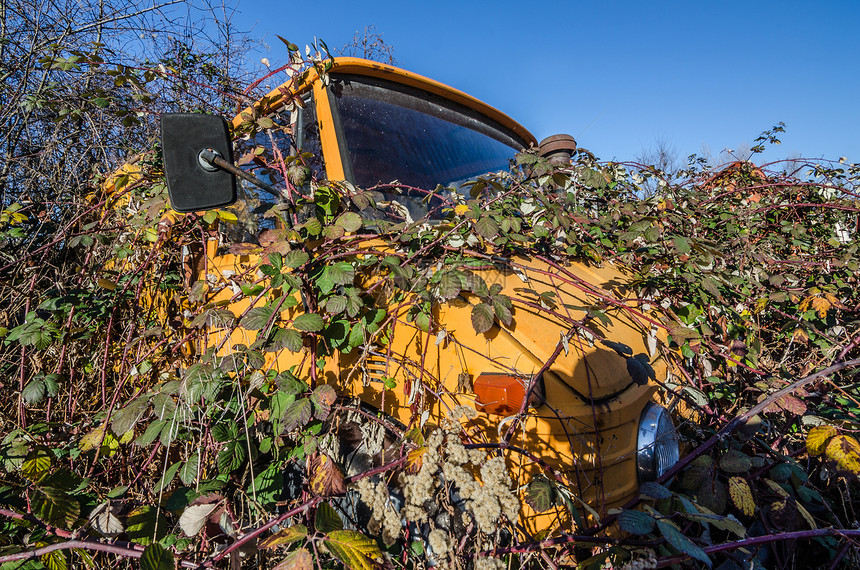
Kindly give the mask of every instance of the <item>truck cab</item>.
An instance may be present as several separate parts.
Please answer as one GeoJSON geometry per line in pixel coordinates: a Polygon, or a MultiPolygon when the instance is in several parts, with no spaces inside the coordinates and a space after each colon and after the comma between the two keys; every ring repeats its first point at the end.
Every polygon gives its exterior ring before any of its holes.
{"type": "MultiPolygon", "coordinates": [[[[278,191],[278,196],[244,181],[236,188],[235,203],[222,205],[232,214],[220,237],[211,236],[190,263],[195,281],[207,284],[211,302],[230,309],[240,326],[211,324],[200,352],[229,353],[230,347],[258,342],[274,349],[265,352],[266,366],[331,385],[341,397],[352,398],[406,427],[441,425],[452,410],[463,406],[476,410],[464,429],[468,442],[499,447],[523,494],[533,479],[545,476],[562,483],[597,513],[632,499],[641,483],[657,478],[678,459],[678,443],[669,413],[654,401],[656,382],[665,380],[669,368],[658,349],[657,317],[644,310],[625,285],[630,279],[624,267],[536,255],[499,256],[444,233],[471,222],[467,203],[474,179],[489,172],[508,171],[515,154],[537,146],[535,136],[508,116],[453,88],[395,67],[353,58],[339,58],[292,78],[229,122],[238,165],[278,191]],[[282,260],[298,250],[296,270],[316,276],[338,265],[338,277],[323,297],[309,300],[299,287],[284,293],[291,301],[239,293],[246,284],[260,281],[259,267],[275,256],[282,260]],[[435,262],[416,274],[397,273],[415,251],[400,246],[396,237],[413,231],[417,225],[443,241],[435,262]],[[340,308],[352,296],[374,296],[375,316],[340,308]],[[258,327],[245,317],[255,310],[275,306],[270,322],[258,327]],[[352,243],[352,253],[329,256],[330,244],[352,243]],[[272,343],[272,327],[287,331],[291,342],[272,343]],[[306,314],[319,315],[319,326],[298,326],[306,314]],[[416,311],[421,295],[434,301],[416,311]],[[389,281],[409,294],[390,293],[389,281]],[[588,318],[593,308],[600,308],[601,319],[588,318]],[[317,368],[321,353],[330,356],[317,368]]],[[[524,504],[520,522],[533,535],[558,526],[561,509],[539,513],[524,504]]]]}

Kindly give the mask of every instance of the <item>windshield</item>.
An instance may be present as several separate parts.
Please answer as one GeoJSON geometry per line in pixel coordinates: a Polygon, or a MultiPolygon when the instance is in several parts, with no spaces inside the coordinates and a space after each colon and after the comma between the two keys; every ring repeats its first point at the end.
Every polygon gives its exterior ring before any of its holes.
{"type": "Polygon", "coordinates": [[[391,82],[363,77],[342,75],[333,77],[332,90],[335,96],[342,148],[347,149],[343,159],[346,177],[357,186],[368,188],[395,181],[405,188],[432,190],[439,186],[454,186],[488,172],[508,170],[510,159],[527,145],[507,129],[472,110],[437,96],[391,82]]]}

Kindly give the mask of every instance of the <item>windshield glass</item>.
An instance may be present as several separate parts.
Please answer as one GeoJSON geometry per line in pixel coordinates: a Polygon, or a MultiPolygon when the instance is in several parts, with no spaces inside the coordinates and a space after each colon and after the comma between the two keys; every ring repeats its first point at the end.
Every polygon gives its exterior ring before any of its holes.
{"type": "Polygon", "coordinates": [[[489,172],[509,169],[509,160],[527,145],[510,131],[472,110],[423,91],[372,78],[340,75],[333,78],[332,90],[335,96],[342,140],[340,145],[346,148],[348,156],[343,156],[346,175],[357,186],[368,188],[395,181],[404,187],[433,191],[438,185],[453,186],[489,172]]]}

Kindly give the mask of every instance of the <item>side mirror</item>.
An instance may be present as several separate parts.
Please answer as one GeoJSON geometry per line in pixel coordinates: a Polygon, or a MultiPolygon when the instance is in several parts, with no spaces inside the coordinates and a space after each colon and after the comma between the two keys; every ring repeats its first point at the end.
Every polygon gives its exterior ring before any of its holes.
{"type": "Polygon", "coordinates": [[[233,161],[232,149],[227,122],[224,117],[189,113],[169,113],[161,116],[161,135],[164,165],[171,208],[184,213],[211,209],[233,204],[237,198],[235,175],[213,165],[211,160],[204,160],[201,155],[207,150],[232,165],[233,161]]]}

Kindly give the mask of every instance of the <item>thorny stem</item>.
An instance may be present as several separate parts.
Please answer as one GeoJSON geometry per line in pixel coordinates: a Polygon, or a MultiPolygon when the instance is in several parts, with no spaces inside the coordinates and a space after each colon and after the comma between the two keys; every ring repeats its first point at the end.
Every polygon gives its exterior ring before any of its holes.
{"type": "MultiPolygon", "coordinates": [[[[4,556],[0,556],[0,564],[17,561],[30,560],[52,552],[60,550],[81,549],[108,553],[123,557],[140,559],[143,554],[143,550],[136,549],[132,547],[127,547],[116,544],[107,544],[102,542],[83,540],[69,540],[69,541],[52,544],[32,550],[24,551],[4,556]]],[[[197,565],[191,562],[180,560],[179,563],[183,568],[197,568],[197,565]]]]}
{"type": "MultiPolygon", "coordinates": [[[[852,529],[845,529],[823,528],[773,534],[748,538],[732,542],[728,542],[701,548],[707,554],[732,550],[776,542],[815,538],[825,536],[833,536],[839,538],[860,537],[860,530],[852,529]]],[[[681,562],[690,558],[686,553],[674,556],[659,559],[657,568],[667,567],[681,562]]]]}
{"type": "Polygon", "coordinates": [[[272,519],[267,523],[248,533],[242,536],[224,550],[205,561],[194,567],[199,569],[212,567],[230,553],[247,544],[258,537],[266,531],[291,517],[307,511],[314,507],[324,499],[323,497],[315,497],[307,501],[303,504],[272,519]]]}

